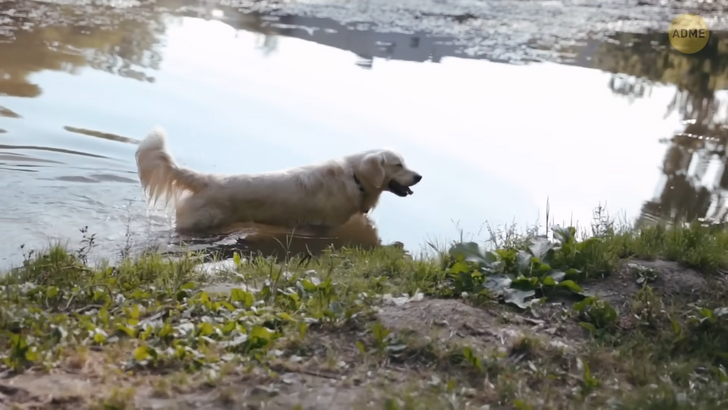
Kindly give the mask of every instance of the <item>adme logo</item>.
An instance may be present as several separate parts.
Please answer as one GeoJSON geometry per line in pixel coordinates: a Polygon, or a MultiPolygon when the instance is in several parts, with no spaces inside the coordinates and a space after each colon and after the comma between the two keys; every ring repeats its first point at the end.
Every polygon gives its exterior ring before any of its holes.
{"type": "Polygon", "coordinates": [[[673,47],[680,52],[687,54],[693,54],[703,49],[707,44],[710,35],[708,27],[703,18],[694,14],[680,14],[671,23],[669,29],[669,39],[673,47]]]}

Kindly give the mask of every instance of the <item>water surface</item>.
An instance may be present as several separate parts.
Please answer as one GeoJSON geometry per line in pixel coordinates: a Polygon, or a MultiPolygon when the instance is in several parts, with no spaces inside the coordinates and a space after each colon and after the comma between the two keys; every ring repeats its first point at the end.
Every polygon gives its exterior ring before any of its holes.
{"type": "Polygon", "coordinates": [[[443,241],[457,237],[460,230],[477,240],[487,237],[482,224],[531,224],[544,217],[547,198],[554,221],[589,223],[594,208],[600,204],[630,220],[670,219],[677,216],[721,218],[725,213],[726,112],[728,80],[728,40],[718,32],[703,52],[690,57],[671,50],[663,34],[623,34],[560,48],[557,61],[525,64],[467,54],[454,38],[356,29],[332,19],[240,13],[207,1],[191,8],[140,8],[133,12],[111,11],[79,23],[80,9],[63,7],[45,13],[56,17],[41,25],[13,14],[7,3],[0,3],[0,206],[0,223],[8,238],[0,247],[0,265],[17,264],[22,258],[21,244],[40,248],[56,238],[78,242],[83,226],[98,236],[97,255],[114,255],[130,242],[166,241],[171,235],[172,218],[161,210],[147,210],[137,178],[134,160],[135,144],[155,125],[163,125],[169,133],[169,149],[178,162],[201,171],[228,173],[265,171],[311,163],[369,148],[388,146],[401,151],[410,166],[425,176],[408,199],[385,193],[372,216],[382,242],[400,241],[415,251],[428,239],[443,241]]]}

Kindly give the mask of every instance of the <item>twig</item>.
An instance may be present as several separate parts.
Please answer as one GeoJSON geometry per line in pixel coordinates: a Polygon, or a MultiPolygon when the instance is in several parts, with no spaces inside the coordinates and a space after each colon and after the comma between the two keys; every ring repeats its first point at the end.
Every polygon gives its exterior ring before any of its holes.
{"type": "Polygon", "coordinates": [[[269,367],[276,372],[289,372],[303,374],[311,376],[316,377],[324,378],[334,380],[339,380],[341,376],[334,374],[330,374],[322,373],[314,371],[309,371],[301,369],[294,369],[288,368],[282,365],[273,365],[269,367]]]}

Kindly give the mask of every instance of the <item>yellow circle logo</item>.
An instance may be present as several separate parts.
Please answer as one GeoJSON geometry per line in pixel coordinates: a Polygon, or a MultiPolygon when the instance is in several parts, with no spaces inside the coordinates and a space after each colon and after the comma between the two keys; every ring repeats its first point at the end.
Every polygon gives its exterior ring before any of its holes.
{"type": "Polygon", "coordinates": [[[669,29],[669,39],[673,47],[682,53],[691,54],[695,53],[703,49],[707,44],[709,37],[709,30],[707,25],[703,18],[694,14],[680,14],[671,23],[669,29]]]}

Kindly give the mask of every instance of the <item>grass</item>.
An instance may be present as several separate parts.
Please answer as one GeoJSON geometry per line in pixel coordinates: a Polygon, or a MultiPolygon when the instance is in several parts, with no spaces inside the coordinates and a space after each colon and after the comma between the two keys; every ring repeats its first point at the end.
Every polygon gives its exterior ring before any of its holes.
{"type": "Polygon", "coordinates": [[[246,259],[236,255],[234,269],[212,277],[199,272],[200,255],[188,254],[172,259],[156,254],[123,258],[119,263],[90,266],[85,256],[93,246],[94,236],[85,236],[81,248],[75,251],[59,246],[27,256],[23,266],[0,278],[0,401],[7,408],[74,408],[125,409],[157,404],[175,409],[205,405],[234,408],[266,402],[268,408],[337,408],[420,409],[515,408],[719,409],[728,406],[728,294],[722,272],[728,268],[728,232],[721,227],[696,225],[619,230],[606,224],[584,239],[572,228],[555,227],[549,236],[507,231],[487,251],[473,243],[461,242],[431,258],[411,258],[399,247],[384,247],[365,252],[354,249],[331,250],[304,262],[296,258],[280,261],[259,257],[246,259]]]}

